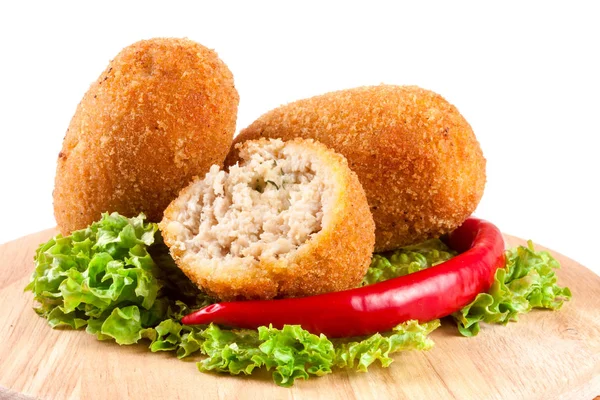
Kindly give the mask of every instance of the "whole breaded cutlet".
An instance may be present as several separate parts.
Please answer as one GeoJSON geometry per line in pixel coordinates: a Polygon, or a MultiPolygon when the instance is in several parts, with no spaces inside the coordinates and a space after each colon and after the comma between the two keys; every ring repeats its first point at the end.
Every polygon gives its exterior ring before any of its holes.
{"type": "Polygon", "coordinates": [[[100,218],[101,213],[116,211],[128,217],[144,212],[150,221],[160,221],[163,211],[179,190],[188,184],[194,176],[206,174],[212,164],[221,164],[230,147],[235,129],[239,97],[234,85],[232,73],[214,51],[190,40],[160,38],[141,41],[125,48],[111,61],[106,69],[92,85],[79,104],[68,129],[58,158],[54,194],[54,212],[59,229],[64,234],[83,228],[100,218]]]}

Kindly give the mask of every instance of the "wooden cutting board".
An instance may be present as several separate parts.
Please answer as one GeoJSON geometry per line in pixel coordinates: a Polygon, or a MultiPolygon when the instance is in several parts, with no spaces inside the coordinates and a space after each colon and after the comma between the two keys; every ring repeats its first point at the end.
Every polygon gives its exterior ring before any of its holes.
{"type": "MultiPolygon", "coordinates": [[[[372,367],[368,373],[340,370],[324,377],[298,382],[290,390],[273,385],[268,372],[252,378],[198,373],[194,362],[177,360],[171,353],[150,353],[145,345],[122,346],[109,342],[101,342],[83,331],[51,329],[32,309],[32,294],[23,292],[33,267],[33,254],[39,243],[46,241],[55,231],[46,230],[0,246],[0,398],[114,399],[137,398],[277,399],[543,399],[592,399],[600,394],[600,277],[567,257],[554,253],[563,266],[559,274],[559,282],[570,287],[574,296],[560,311],[534,311],[505,327],[485,325],[476,338],[463,338],[448,321],[431,335],[436,344],[432,350],[425,352],[407,352],[395,355],[395,362],[388,368],[372,367]]],[[[507,245],[512,246],[524,243],[519,239],[506,235],[507,245]]]]}

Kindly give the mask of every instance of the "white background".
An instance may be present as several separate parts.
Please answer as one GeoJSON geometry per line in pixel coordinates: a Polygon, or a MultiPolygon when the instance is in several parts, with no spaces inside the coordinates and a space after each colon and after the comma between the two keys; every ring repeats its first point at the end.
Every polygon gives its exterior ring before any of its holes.
{"type": "Polygon", "coordinates": [[[551,3],[502,2],[490,7],[476,2],[453,5],[444,3],[386,6],[370,1],[360,6],[300,2],[285,4],[252,2],[211,4],[168,2],[163,4],[101,1],[96,3],[2,2],[0,10],[0,243],[53,226],[52,194],[55,163],[62,139],[76,106],[90,84],[121,49],[137,40],[159,36],[188,37],[216,50],[232,71],[241,98],[238,119],[238,131],[267,110],[286,102],[334,90],[369,84],[415,84],[438,92],[457,106],[473,127],[488,161],[486,192],[476,214],[497,224],[504,232],[531,239],[567,255],[600,273],[598,250],[600,150],[597,146],[600,129],[600,25],[596,9],[577,2],[551,3]]]}

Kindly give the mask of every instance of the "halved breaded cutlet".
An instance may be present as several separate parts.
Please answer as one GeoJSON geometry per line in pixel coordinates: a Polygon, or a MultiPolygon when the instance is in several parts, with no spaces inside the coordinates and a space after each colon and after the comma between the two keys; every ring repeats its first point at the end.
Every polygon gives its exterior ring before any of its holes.
{"type": "Polygon", "coordinates": [[[263,139],[244,143],[239,149],[239,161],[226,172],[215,165],[203,179],[197,179],[180,193],[179,197],[170,204],[160,225],[165,241],[178,265],[189,278],[210,294],[223,300],[244,299],[266,299],[278,297],[297,297],[350,288],[359,284],[369,265],[374,246],[374,224],[364,192],[355,173],[350,170],[344,157],[315,141],[298,139],[289,142],[263,139]]]}

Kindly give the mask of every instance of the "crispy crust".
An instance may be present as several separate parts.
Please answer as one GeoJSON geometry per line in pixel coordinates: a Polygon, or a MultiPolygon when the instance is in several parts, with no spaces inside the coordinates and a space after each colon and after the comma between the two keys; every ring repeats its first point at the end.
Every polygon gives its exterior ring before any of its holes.
{"type": "MultiPolygon", "coordinates": [[[[227,273],[215,272],[209,275],[202,274],[204,260],[191,254],[181,247],[177,239],[177,233],[169,230],[169,223],[176,218],[179,205],[177,200],[173,201],[166,210],[160,226],[165,242],[170,248],[171,254],[179,266],[189,278],[210,294],[224,300],[249,299],[269,299],[277,297],[299,297],[356,287],[361,281],[370,263],[375,239],[374,231],[375,227],[363,189],[355,173],[351,171],[345,158],[313,140],[296,140],[291,141],[297,145],[309,149],[326,164],[329,170],[328,178],[335,180],[334,203],[320,232],[299,247],[292,259],[261,260],[256,268],[245,268],[240,265],[227,265],[227,273]]],[[[180,196],[192,188],[194,183],[181,191],[180,196]]]]}
{"type": "Polygon", "coordinates": [[[79,104],[68,129],[58,158],[54,194],[54,212],[59,228],[63,234],[82,228],[99,218],[101,213],[116,211],[129,217],[144,212],[151,221],[159,221],[166,206],[194,176],[206,173],[212,164],[222,164],[234,134],[239,99],[231,73],[214,51],[187,39],[153,39],[138,42],[122,50],[92,85],[79,104]]]}
{"type": "MultiPolygon", "coordinates": [[[[420,242],[447,233],[462,223],[476,208],[482,196],[486,179],[485,169],[486,161],[470,126],[457,109],[438,94],[415,86],[378,85],[333,92],[287,104],[264,114],[236,137],[233,144],[261,137],[288,139],[296,137],[314,138],[344,155],[348,160],[350,166],[357,174],[365,190],[376,225],[376,251],[390,250],[402,246],[420,242]]],[[[229,165],[235,158],[236,151],[233,146],[224,164],[229,165]]]]}

